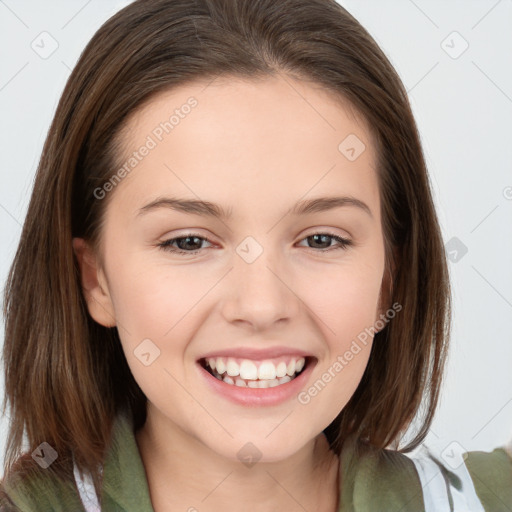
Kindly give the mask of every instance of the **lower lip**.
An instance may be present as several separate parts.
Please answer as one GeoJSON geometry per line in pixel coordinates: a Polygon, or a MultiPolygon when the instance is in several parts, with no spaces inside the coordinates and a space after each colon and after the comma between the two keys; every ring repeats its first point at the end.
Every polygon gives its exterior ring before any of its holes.
{"type": "Polygon", "coordinates": [[[278,405],[285,402],[298,395],[298,394],[305,385],[315,365],[315,360],[309,360],[307,366],[299,375],[289,382],[269,388],[256,388],[242,387],[228,384],[212,375],[199,363],[198,364],[202,378],[204,378],[208,386],[215,392],[234,403],[249,406],[267,406],[278,405]]]}

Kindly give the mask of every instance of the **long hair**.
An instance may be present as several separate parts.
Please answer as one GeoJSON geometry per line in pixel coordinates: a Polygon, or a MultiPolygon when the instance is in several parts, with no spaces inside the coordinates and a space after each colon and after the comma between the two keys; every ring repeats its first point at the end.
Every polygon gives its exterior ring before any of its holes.
{"type": "Polygon", "coordinates": [[[99,495],[101,480],[99,469],[109,445],[114,418],[121,408],[131,411],[136,429],[145,423],[146,398],[130,372],[116,329],[101,326],[90,317],[82,291],[78,264],[72,248],[72,237],[82,237],[97,247],[109,198],[99,201],[94,194],[121,164],[121,130],[129,115],[148,102],[157,93],[194,81],[224,76],[258,79],[282,74],[321,85],[334,96],[346,102],[365,118],[375,140],[387,271],[393,272],[390,301],[399,303],[403,310],[376,335],[367,368],[354,395],[325,432],[332,449],[339,454],[344,440],[350,434],[373,446],[384,448],[404,433],[422,406],[423,412],[416,435],[401,451],[413,450],[426,436],[437,405],[447,350],[451,318],[450,284],[444,248],[419,135],[405,90],[394,68],[368,32],[335,0],[136,0],[107,20],[90,40],[70,76],[61,97],[43,148],[19,245],[7,279],[4,302],[5,336],[3,355],[5,370],[4,413],[8,402],[11,411],[4,470],[6,474],[18,467],[25,432],[30,451],[46,440],[58,453],[63,469],[68,470],[72,454],[80,470],[90,472],[99,495]]]}

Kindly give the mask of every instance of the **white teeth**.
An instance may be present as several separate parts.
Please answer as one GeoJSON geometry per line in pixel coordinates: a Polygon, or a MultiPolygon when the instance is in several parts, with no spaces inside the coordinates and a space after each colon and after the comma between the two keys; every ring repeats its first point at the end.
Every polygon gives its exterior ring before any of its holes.
{"type": "Polygon", "coordinates": [[[291,358],[288,364],[281,360],[276,366],[271,360],[266,360],[259,363],[244,358],[239,364],[234,357],[224,358],[219,357],[217,358],[208,358],[206,361],[212,372],[215,377],[231,385],[235,385],[240,387],[261,388],[273,387],[292,381],[305,365],[305,358],[291,358]]]}
{"type": "Polygon", "coordinates": [[[234,359],[230,358],[228,358],[226,366],[226,370],[229,376],[238,376],[240,373],[240,368],[238,364],[234,359]]]}
{"type": "Polygon", "coordinates": [[[263,362],[260,366],[258,372],[258,378],[261,379],[274,379],[276,376],[276,369],[274,365],[270,362],[263,362]]]}
{"type": "Polygon", "coordinates": [[[282,362],[281,362],[277,365],[276,370],[276,376],[279,377],[283,377],[286,375],[287,371],[287,367],[286,363],[282,362]]]}
{"type": "Polygon", "coordinates": [[[292,376],[294,375],[296,367],[296,364],[295,359],[292,358],[289,363],[287,367],[287,375],[292,376]]]}
{"type": "Polygon", "coordinates": [[[248,360],[243,360],[240,366],[240,378],[248,380],[256,380],[258,377],[258,370],[255,364],[248,360]]]}
{"type": "Polygon", "coordinates": [[[268,381],[262,380],[264,381],[248,381],[247,386],[251,388],[265,388],[269,387],[268,385],[268,381]]]}
{"type": "Polygon", "coordinates": [[[228,384],[233,385],[240,387],[259,388],[265,388],[274,387],[291,381],[293,379],[287,375],[278,379],[266,380],[250,380],[246,383],[242,378],[238,378],[234,381],[231,377],[227,375],[223,378],[217,374],[217,378],[223,381],[228,384]]]}
{"type": "Polygon", "coordinates": [[[219,374],[220,374],[224,373],[226,369],[224,361],[222,358],[218,358],[216,361],[216,369],[219,374]]]}
{"type": "Polygon", "coordinates": [[[246,382],[242,379],[238,378],[235,382],[235,385],[241,387],[245,387],[247,386],[246,382]]]}

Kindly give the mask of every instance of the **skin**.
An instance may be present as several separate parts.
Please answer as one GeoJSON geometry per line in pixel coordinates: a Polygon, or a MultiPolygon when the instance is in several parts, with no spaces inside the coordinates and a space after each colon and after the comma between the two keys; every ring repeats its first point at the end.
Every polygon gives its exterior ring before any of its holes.
{"type": "Polygon", "coordinates": [[[235,404],[210,389],[199,376],[196,361],[207,352],[235,347],[272,347],[280,345],[302,349],[314,356],[317,364],[303,390],[307,389],[346,352],[357,335],[376,322],[385,309],[379,299],[387,288],[375,153],[368,127],[351,109],[315,84],[281,76],[259,82],[218,78],[209,85],[197,82],[159,94],[128,119],[122,138],[127,156],[142,145],[154,128],[193,95],[199,103],[115,188],[110,194],[99,254],[95,254],[82,239],[74,239],[74,249],[81,266],[82,282],[91,316],[103,326],[117,326],[126,357],[135,378],[148,399],[148,419],[135,436],[147,474],[152,503],[156,512],[179,510],[217,511],[338,510],[339,458],[330,450],[323,431],[340,412],[357,388],[368,361],[372,340],[306,405],[293,398],[281,404],[266,407],[235,404]],[[163,208],[136,217],[139,209],[160,195],[207,200],[232,209],[233,217],[225,221],[163,208]],[[295,217],[285,214],[298,200],[337,195],[349,195],[367,203],[371,214],[351,205],[295,217]],[[156,246],[164,240],[186,235],[188,229],[208,240],[173,246],[201,250],[197,255],[177,255],[156,246]],[[348,134],[355,134],[367,147],[355,161],[349,161],[337,148],[348,134]],[[235,250],[248,235],[254,238],[264,251],[253,263],[247,263],[235,250]],[[148,337],[161,352],[149,366],[143,365],[133,352],[148,337]],[[261,451],[261,459],[250,468],[241,463],[236,453],[249,441],[261,451]],[[307,237],[327,231],[351,240],[354,244],[342,250],[334,238],[315,241],[307,237]]]}

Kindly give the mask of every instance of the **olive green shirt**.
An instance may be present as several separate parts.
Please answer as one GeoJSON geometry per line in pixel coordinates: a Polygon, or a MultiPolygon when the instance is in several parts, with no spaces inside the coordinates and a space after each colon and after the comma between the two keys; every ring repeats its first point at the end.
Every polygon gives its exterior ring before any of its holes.
{"type": "MultiPolygon", "coordinates": [[[[504,448],[498,448],[491,452],[465,452],[459,465],[453,463],[453,468],[427,453],[416,458],[391,450],[371,450],[363,455],[357,451],[353,442],[346,442],[340,456],[340,495],[339,512],[459,512],[512,512],[512,457],[504,448]]],[[[112,440],[103,467],[103,491],[104,499],[102,511],[111,512],[153,512],[146,475],[135,438],[132,423],[127,414],[121,414],[116,418],[112,440]]],[[[12,475],[0,482],[0,511],[47,512],[98,512],[95,493],[87,495],[87,480],[78,475],[75,465],[75,474],[65,481],[53,474],[51,465],[27,481],[12,475]]],[[[450,451],[449,456],[456,456],[450,451]]]]}

